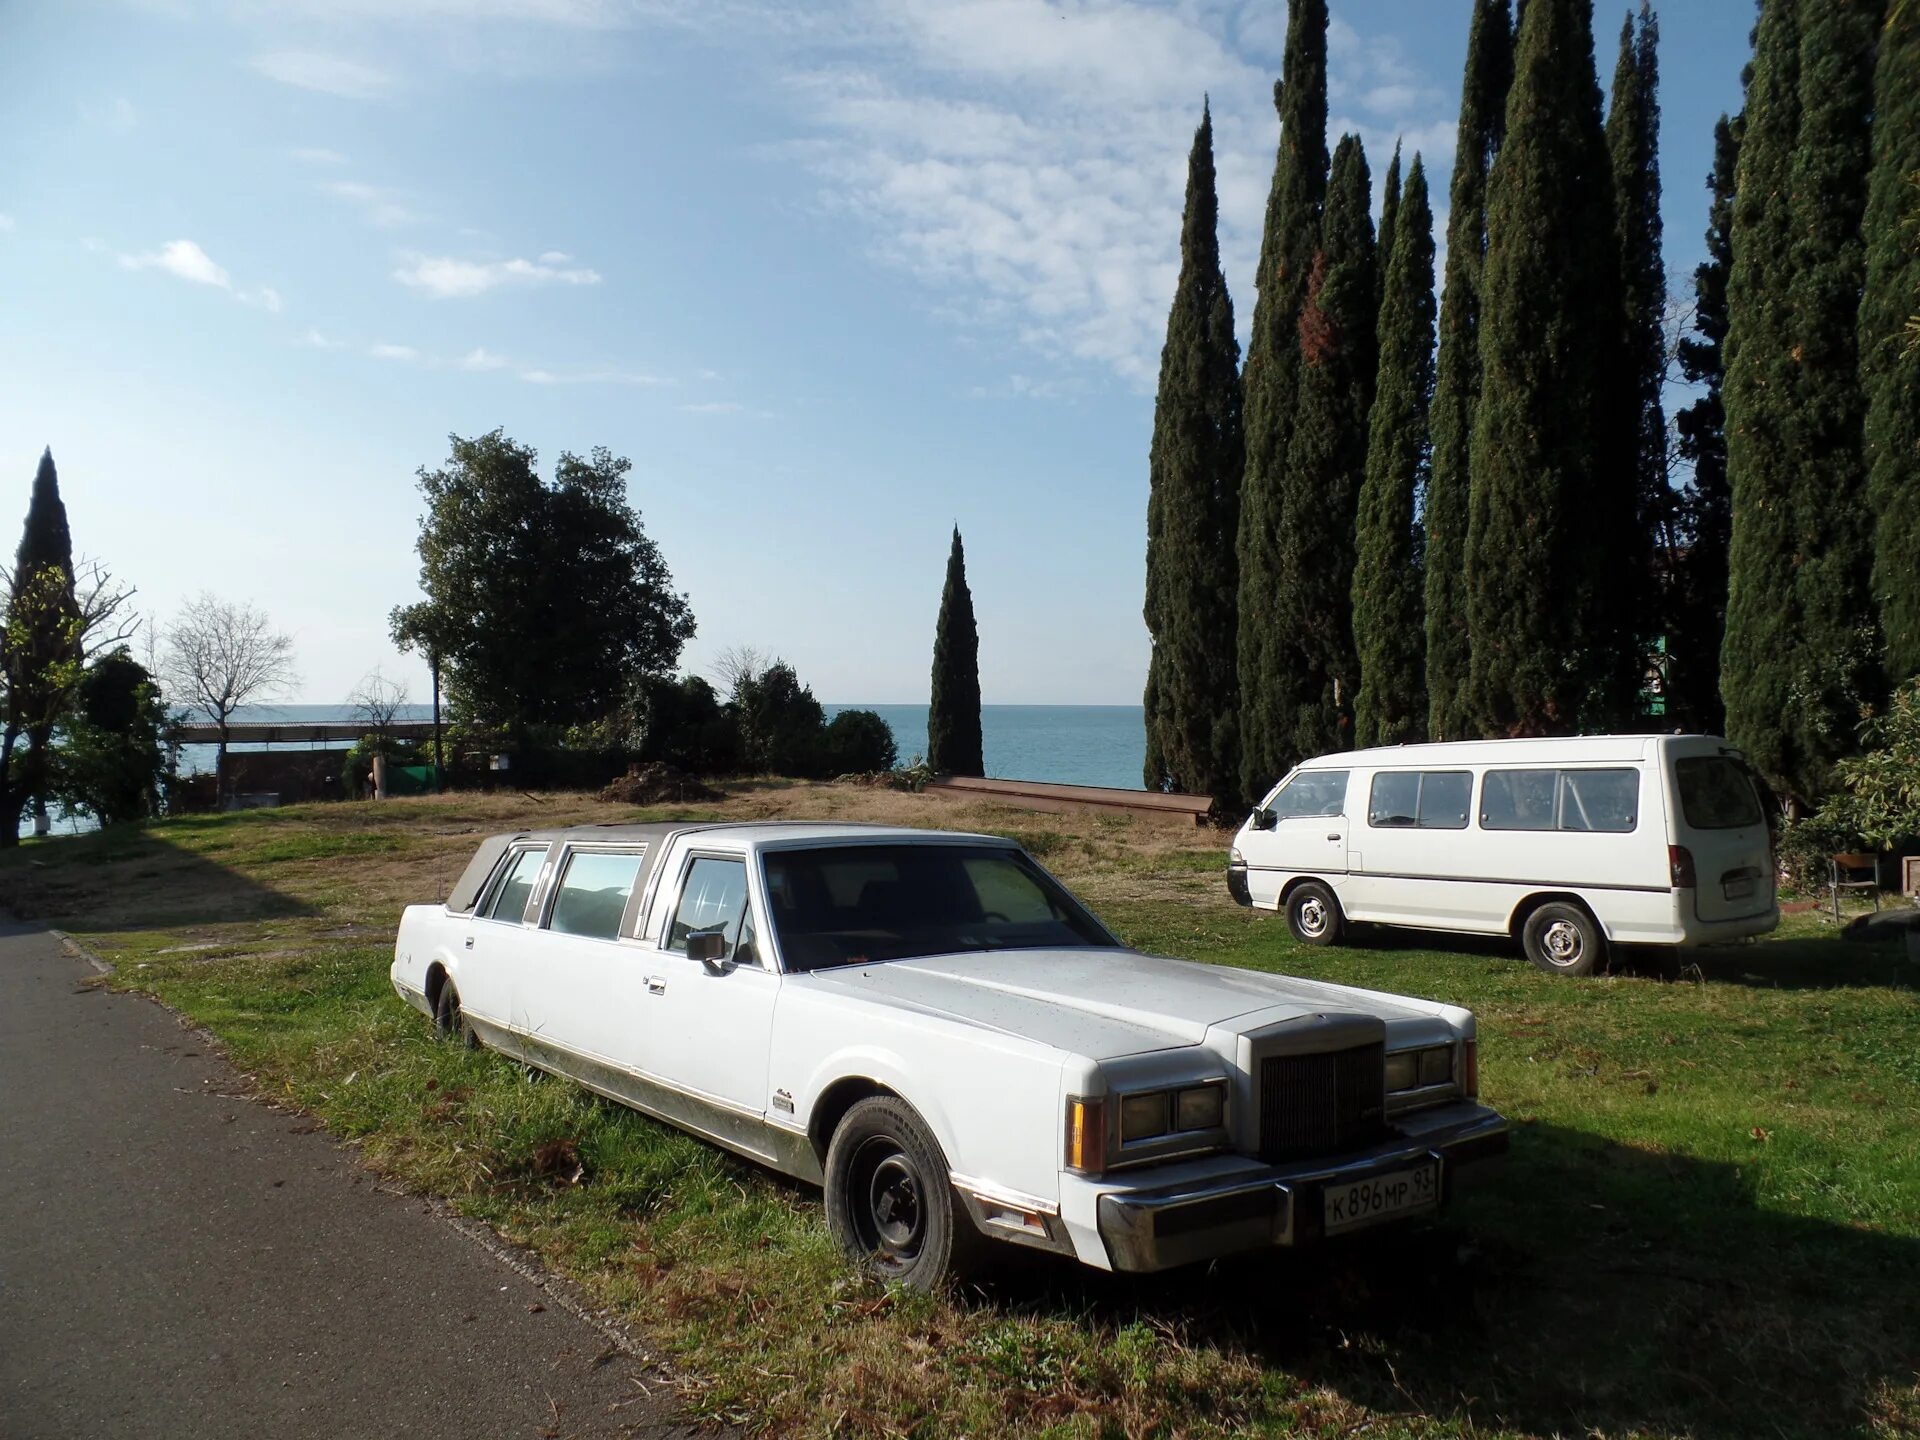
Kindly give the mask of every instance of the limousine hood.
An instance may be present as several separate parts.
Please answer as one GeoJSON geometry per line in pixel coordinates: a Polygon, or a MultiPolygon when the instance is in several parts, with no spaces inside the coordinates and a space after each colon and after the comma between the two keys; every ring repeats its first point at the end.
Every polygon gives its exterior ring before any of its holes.
{"type": "MultiPolygon", "coordinates": [[[[1261,1025],[1328,1009],[1341,987],[1309,986],[1318,995],[1303,995],[1284,977],[1110,949],[1022,949],[968,952],[846,967],[811,974],[808,982],[1001,1031],[1096,1060],[1202,1042],[1210,1028],[1258,1012],[1261,1025]]],[[[1339,1009],[1377,1011],[1373,1004],[1340,1004],[1339,1009]]],[[[1345,992],[1360,1000],[1366,992],[1345,992]]]]}

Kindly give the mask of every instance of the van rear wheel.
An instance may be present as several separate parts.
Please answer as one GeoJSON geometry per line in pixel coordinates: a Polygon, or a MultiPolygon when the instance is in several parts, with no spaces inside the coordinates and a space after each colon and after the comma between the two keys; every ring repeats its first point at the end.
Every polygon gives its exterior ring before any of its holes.
{"type": "Polygon", "coordinates": [[[1550,901],[1529,914],[1523,929],[1523,945],[1529,959],[1539,968],[1553,974],[1580,976],[1590,975],[1605,965],[1607,942],[1590,915],[1576,905],[1550,901]]]}
{"type": "Polygon", "coordinates": [[[1338,943],[1344,930],[1344,916],[1330,888],[1318,881],[1308,881],[1297,886],[1289,895],[1287,902],[1287,917],[1290,930],[1295,939],[1305,944],[1326,945],[1338,943]]]}

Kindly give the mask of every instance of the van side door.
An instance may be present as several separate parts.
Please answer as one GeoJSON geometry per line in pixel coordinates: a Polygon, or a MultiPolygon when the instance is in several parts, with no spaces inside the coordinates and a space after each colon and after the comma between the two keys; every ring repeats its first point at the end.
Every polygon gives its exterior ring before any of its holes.
{"type": "Polygon", "coordinates": [[[1500,929],[1505,922],[1502,897],[1472,882],[1476,873],[1468,831],[1474,799],[1475,773],[1464,766],[1381,770],[1366,776],[1366,793],[1353,793],[1349,807],[1354,814],[1349,849],[1353,872],[1342,900],[1352,918],[1460,930],[1500,929]]]}
{"type": "Polygon", "coordinates": [[[1249,888],[1258,904],[1274,905],[1281,885],[1291,876],[1308,875],[1323,878],[1338,888],[1346,883],[1348,867],[1347,841],[1350,770],[1310,769],[1296,769],[1268,798],[1262,809],[1264,825],[1244,831],[1238,842],[1249,870],[1249,888]]]}

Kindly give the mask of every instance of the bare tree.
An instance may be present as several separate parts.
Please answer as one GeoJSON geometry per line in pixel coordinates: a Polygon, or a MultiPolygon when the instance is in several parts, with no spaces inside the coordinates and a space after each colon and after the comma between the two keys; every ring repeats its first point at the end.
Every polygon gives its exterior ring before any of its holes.
{"type": "Polygon", "coordinates": [[[400,711],[409,703],[408,692],[401,681],[386,678],[377,667],[361,679],[347,697],[348,703],[354,707],[355,715],[369,733],[383,737],[390,731],[400,711]]]}
{"type": "Polygon", "coordinates": [[[273,630],[265,613],[245,602],[231,602],[205,591],[187,602],[166,634],[161,674],[172,699],[198,708],[219,728],[218,767],[224,771],[232,713],[242,704],[279,695],[297,682],[290,635],[273,630]]]}
{"type": "Polygon", "coordinates": [[[742,685],[759,678],[776,660],[772,655],[751,645],[739,644],[723,649],[712,662],[712,674],[723,686],[729,698],[737,698],[742,685]]]}

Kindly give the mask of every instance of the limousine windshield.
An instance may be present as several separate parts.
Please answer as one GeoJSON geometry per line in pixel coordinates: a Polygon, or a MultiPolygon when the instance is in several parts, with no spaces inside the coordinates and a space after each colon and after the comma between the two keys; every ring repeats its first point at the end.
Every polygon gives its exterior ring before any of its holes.
{"type": "Polygon", "coordinates": [[[786,969],[801,972],[857,964],[978,950],[1113,947],[1117,943],[1083,907],[1021,852],[1001,847],[911,843],[772,850],[764,855],[764,869],[773,923],[786,969]]]}

